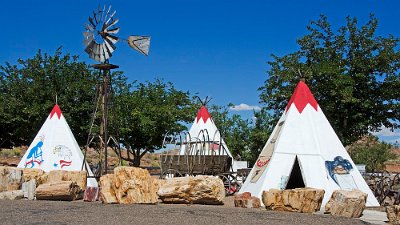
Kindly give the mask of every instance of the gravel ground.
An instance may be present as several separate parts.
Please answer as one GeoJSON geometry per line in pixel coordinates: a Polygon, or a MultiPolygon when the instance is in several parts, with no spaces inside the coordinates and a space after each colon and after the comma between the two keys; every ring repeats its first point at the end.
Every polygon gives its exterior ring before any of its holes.
{"type": "Polygon", "coordinates": [[[357,219],[351,219],[338,217],[334,217],[329,215],[314,215],[298,213],[276,212],[268,211],[260,209],[246,209],[223,206],[187,205],[168,205],[164,204],[152,205],[104,205],[98,202],[92,203],[79,201],[73,202],[43,201],[11,200],[0,200],[0,224],[164,224],[168,225],[176,224],[193,225],[198,224],[217,225],[234,224],[280,224],[284,225],[293,224],[314,224],[312,225],[322,224],[326,225],[333,224],[337,225],[360,224],[369,224],[357,219]]]}

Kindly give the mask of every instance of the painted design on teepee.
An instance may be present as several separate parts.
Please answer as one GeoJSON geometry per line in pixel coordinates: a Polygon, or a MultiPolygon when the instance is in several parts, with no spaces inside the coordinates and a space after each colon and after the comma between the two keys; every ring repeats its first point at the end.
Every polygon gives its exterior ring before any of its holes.
{"type": "Polygon", "coordinates": [[[43,144],[45,138],[44,135],[40,135],[39,137],[40,141],[33,147],[30,149],[25,162],[25,167],[26,169],[28,165],[32,166],[29,168],[33,168],[35,166],[35,162],[36,163],[40,166],[43,161],[43,152],[42,148],[43,144]],[[39,159],[40,157],[40,161],[39,159]]]}
{"type": "Polygon", "coordinates": [[[350,160],[344,159],[340,156],[336,156],[333,161],[325,161],[325,165],[328,171],[329,175],[335,182],[338,186],[341,186],[339,182],[338,183],[337,175],[344,174],[349,174],[349,173],[353,168],[353,167],[349,161],[350,160]]]}
{"type": "Polygon", "coordinates": [[[318,104],[310,90],[306,84],[302,81],[300,81],[297,86],[291,98],[288,103],[287,107],[286,108],[286,112],[287,112],[293,103],[294,103],[299,112],[302,113],[302,112],[308,103],[309,104],[317,111],[318,111],[318,104]]]}
{"type": "Polygon", "coordinates": [[[257,182],[258,180],[264,172],[268,164],[269,163],[275,149],[275,147],[276,141],[281,131],[281,129],[284,123],[284,121],[283,121],[278,124],[278,125],[271,139],[266,145],[263,150],[260,154],[255,164],[255,169],[252,176],[251,181],[253,183],[257,182]]]}
{"type": "MultiPolygon", "coordinates": [[[[57,145],[53,150],[53,154],[57,155],[58,156],[59,164],[61,168],[72,165],[70,164],[73,162],[71,161],[72,153],[71,149],[66,146],[62,145],[57,145]]],[[[54,165],[56,167],[58,166],[57,162],[55,162],[54,165]]]]}
{"type": "Polygon", "coordinates": [[[212,123],[212,121],[211,117],[206,107],[204,106],[202,106],[199,111],[197,115],[196,123],[198,123],[200,119],[204,119],[203,120],[205,124],[209,118],[212,123]]]}

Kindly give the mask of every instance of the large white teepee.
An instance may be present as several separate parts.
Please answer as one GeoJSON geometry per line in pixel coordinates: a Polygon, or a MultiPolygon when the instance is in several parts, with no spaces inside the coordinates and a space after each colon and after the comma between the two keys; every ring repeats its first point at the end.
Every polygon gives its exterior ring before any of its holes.
{"type": "MultiPolygon", "coordinates": [[[[47,119],[39,131],[18,165],[19,168],[38,168],[43,170],[46,172],[53,170],[57,170],[80,171],[82,167],[84,158],[83,154],[76,141],[58,105],[55,105],[47,119]]],[[[87,186],[98,187],[97,181],[93,178],[87,178],[87,186]]],[[[88,169],[89,175],[92,176],[93,174],[86,162],[83,170],[88,169]]]]}
{"type": "Polygon", "coordinates": [[[206,141],[212,144],[206,145],[206,149],[202,149],[203,152],[201,153],[196,152],[197,148],[188,149],[186,144],[182,145],[180,149],[180,155],[186,155],[184,154],[193,155],[200,154],[209,155],[213,154],[220,155],[229,155],[232,159],[233,168],[236,168],[236,162],[233,158],[231,153],[228,148],[214,122],[205,105],[203,105],[198,112],[196,117],[186,137],[186,143],[200,143],[206,141]]]}
{"type": "Polygon", "coordinates": [[[379,206],[378,202],[331,126],[308,87],[304,82],[300,81],[297,86],[287,106],[285,111],[273,131],[250,173],[242,187],[239,193],[249,192],[254,196],[261,198],[262,191],[272,189],[288,189],[300,187],[308,187],[324,189],[325,193],[322,206],[326,204],[334,190],[346,190],[357,189],[368,194],[367,202],[367,206],[379,206]]]}

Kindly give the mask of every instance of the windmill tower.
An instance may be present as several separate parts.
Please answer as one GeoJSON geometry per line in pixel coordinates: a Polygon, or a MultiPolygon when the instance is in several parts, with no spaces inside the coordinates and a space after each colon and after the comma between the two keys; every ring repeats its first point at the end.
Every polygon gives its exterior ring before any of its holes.
{"type": "MultiPolygon", "coordinates": [[[[99,6],[97,10],[94,10],[92,15],[88,17],[89,23],[84,24],[87,31],[83,32],[84,39],[83,43],[85,47],[85,52],[94,60],[99,63],[91,66],[99,71],[101,78],[101,85],[99,85],[99,93],[95,108],[100,108],[100,131],[98,135],[100,142],[100,151],[104,151],[104,165],[102,162],[102,158],[100,155],[100,167],[99,173],[100,177],[103,173],[107,173],[107,153],[108,143],[110,138],[108,132],[108,121],[109,99],[109,94],[111,90],[111,70],[119,68],[119,66],[110,63],[109,60],[116,48],[116,44],[119,40],[126,41],[130,47],[144,55],[147,56],[149,52],[150,40],[150,36],[140,36],[132,35],[127,38],[129,39],[123,39],[117,36],[120,29],[117,24],[120,20],[115,18],[116,10],[111,11],[111,6],[107,7],[104,5],[103,9],[99,6]]],[[[87,147],[94,138],[90,130],[87,147]]],[[[96,109],[93,116],[96,117],[96,109]]],[[[94,118],[93,118],[92,126],[95,120],[94,118]]]]}

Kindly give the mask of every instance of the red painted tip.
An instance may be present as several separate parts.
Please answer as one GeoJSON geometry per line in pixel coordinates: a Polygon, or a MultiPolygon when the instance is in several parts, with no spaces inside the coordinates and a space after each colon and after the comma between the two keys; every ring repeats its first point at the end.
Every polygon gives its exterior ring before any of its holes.
{"type": "Polygon", "coordinates": [[[52,119],[53,115],[56,113],[59,120],[62,114],[60,107],[56,104],[53,108],[50,114],[50,119],[52,119]]]}
{"type": "Polygon", "coordinates": [[[318,107],[318,104],[310,90],[308,86],[302,81],[300,81],[297,86],[291,98],[288,103],[287,107],[286,108],[286,112],[288,111],[292,104],[293,103],[294,103],[299,112],[302,113],[302,112],[308,103],[309,104],[317,111],[318,107]]]}
{"type": "Polygon", "coordinates": [[[200,119],[204,119],[203,120],[205,124],[208,119],[211,119],[211,117],[206,107],[204,106],[202,106],[199,111],[197,115],[197,118],[196,123],[198,123],[200,119]]]}

